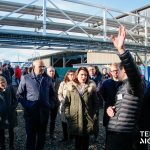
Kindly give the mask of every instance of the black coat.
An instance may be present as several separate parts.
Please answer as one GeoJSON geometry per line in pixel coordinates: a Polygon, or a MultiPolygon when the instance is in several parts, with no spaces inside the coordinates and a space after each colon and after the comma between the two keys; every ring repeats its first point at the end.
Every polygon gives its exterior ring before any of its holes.
{"type": "Polygon", "coordinates": [[[133,59],[129,51],[126,51],[124,54],[120,55],[120,58],[124,67],[125,70],[128,77],[128,79],[124,80],[122,85],[120,86],[116,96],[115,109],[116,112],[114,117],[111,117],[108,124],[108,130],[110,131],[119,132],[123,132],[130,133],[134,132],[138,124],[140,112],[141,103],[144,95],[144,84],[142,78],[141,80],[141,75],[139,71],[139,70],[135,64],[133,59]]]}
{"type": "Polygon", "coordinates": [[[4,70],[2,74],[3,78],[4,76],[6,80],[8,85],[11,85],[12,83],[12,79],[10,71],[7,69],[8,70],[4,70]]]}
{"type": "Polygon", "coordinates": [[[16,108],[18,103],[16,99],[16,96],[15,91],[16,93],[15,87],[11,86],[8,86],[5,91],[1,92],[0,93],[0,106],[1,104],[0,111],[0,115],[1,119],[0,124],[0,128],[4,129],[5,128],[15,128],[13,127],[17,126],[17,115],[16,108]]]}
{"type": "Polygon", "coordinates": [[[96,85],[97,86],[101,81],[102,75],[100,74],[94,77],[95,78],[89,77],[89,79],[94,81],[96,85]]]}
{"type": "Polygon", "coordinates": [[[145,131],[150,131],[150,83],[149,83],[145,91],[144,98],[141,111],[140,126],[140,130],[145,131]]]}
{"type": "Polygon", "coordinates": [[[57,107],[59,107],[60,103],[59,99],[58,98],[58,91],[61,81],[60,82],[59,78],[55,78],[57,79],[52,79],[52,81],[54,89],[55,96],[54,109],[57,107]]]}
{"type": "MultiPolygon", "coordinates": [[[[89,77],[89,79],[95,82],[96,86],[96,91],[98,91],[100,85],[102,84],[102,79],[101,81],[102,76],[100,72],[97,76],[93,77],[89,77]]],[[[97,92],[98,100],[97,98],[98,102],[98,107],[103,107],[103,99],[102,99],[100,94],[99,96],[99,92],[97,92]]]]}

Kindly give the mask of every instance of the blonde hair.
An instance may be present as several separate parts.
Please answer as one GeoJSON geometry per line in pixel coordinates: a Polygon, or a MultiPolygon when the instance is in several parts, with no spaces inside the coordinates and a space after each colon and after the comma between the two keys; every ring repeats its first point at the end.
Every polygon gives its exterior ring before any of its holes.
{"type": "Polygon", "coordinates": [[[2,76],[0,76],[0,81],[3,82],[7,82],[5,78],[2,76]]]}
{"type": "Polygon", "coordinates": [[[117,68],[119,68],[120,63],[113,63],[111,64],[110,64],[109,68],[111,72],[111,69],[113,66],[117,68]]]}

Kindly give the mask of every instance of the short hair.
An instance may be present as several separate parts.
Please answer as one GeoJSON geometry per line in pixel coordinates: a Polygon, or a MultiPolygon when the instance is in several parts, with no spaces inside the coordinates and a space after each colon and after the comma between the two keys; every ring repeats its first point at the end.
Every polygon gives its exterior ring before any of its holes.
{"type": "Polygon", "coordinates": [[[101,69],[103,70],[102,71],[105,69],[106,70],[108,69],[105,67],[101,69]]]}
{"type": "Polygon", "coordinates": [[[97,72],[98,70],[99,72],[99,67],[98,66],[94,66],[97,72]]]}
{"type": "Polygon", "coordinates": [[[59,78],[59,76],[57,72],[53,66],[49,66],[48,68],[47,66],[47,73],[48,75],[48,70],[54,70],[55,75],[54,73],[54,79],[59,78]]]}
{"type": "Polygon", "coordinates": [[[85,67],[79,67],[77,71],[75,73],[75,77],[74,82],[79,83],[78,79],[77,78],[78,75],[81,70],[85,71],[87,74],[87,79],[85,83],[87,84],[89,81],[89,73],[87,68],[85,67]]]}
{"type": "Polygon", "coordinates": [[[90,68],[90,67],[95,69],[96,70],[95,66],[91,65],[90,64],[87,68],[87,69],[90,68]]]}
{"type": "Polygon", "coordinates": [[[75,71],[73,70],[68,70],[66,74],[65,73],[64,82],[66,83],[70,81],[68,77],[69,73],[75,73],[75,71]]]}
{"type": "Polygon", "coordinates": [[[55,68],[52,66],[47,67],[47,71],[49,69],[51,69],[55,71],[55,68]]]}
{"type": "Polygon", "coordinates": [[[122,62],[119,64],[119,68],[120,70],[124,69],[124,66],[122,62]]]}
{"type": "Polygon", "coordinates": [[[38,60],[33,61],[33,67],[35,67],[35,65],[39,63],[43,63],[44,65],[44,61],[40,59],[38,60]]]}
{"type": "Polygon", "coordinates": [[[110,64],[110,65],[109,67],[110,71],[112,66],[117,67],[121,66],[120,65],[120,63],[114,63],[110,64]]]}
{"type": "Polygon", "coordinates": [[[33,69],[33,67],[29,67],[29,73],[31,73],[33,69]]]}
{"type": "Polygon", "coordinates": [[[3,82],[7,82],[5,78],[6,77],[0,76],[0,81],[3,82]]]}

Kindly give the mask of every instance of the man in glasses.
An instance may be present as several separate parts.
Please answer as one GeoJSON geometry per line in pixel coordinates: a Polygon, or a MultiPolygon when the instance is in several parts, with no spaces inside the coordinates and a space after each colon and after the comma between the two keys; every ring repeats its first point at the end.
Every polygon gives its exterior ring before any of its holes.
{"type": "Polygon", "coordinates": [[[119,73],[118,75],[119,79],[122,83],[117,92],[115,99],[115,104],[107,108],[107,114],[108,114],[110,118],[108,123],[107,130],[110,132],[107,134],[106,145],[106,150],[131,150],[135,141],[135,136],[138,132],[139,121],[140,113],[140,109],[144,93],[144,86],[145,86],[142,79],[141,80],[141,75],[139,70],[135,63],[133,58],[129,51],[126,51],[124,47],[125,37],[126,39],[126,35],[125,26],[120,26],[118,36],[112,36],[112,41],[115,47],[118,51],[121,62],[119,68],[119,73]]]}
{"type": "Polygon", "coordinates": [[[110,71],[112,76],[111,78],[106,80],[101,84],[98,85],[98,91],[102,97],[102,98],[104,101],[105,102],[104,107],[103,125],[107,128],[108,123],[109,119],[109,117],[106,112],[106,111],[109,106],[113,106],[115,102],[115,98],[117,91],[118,88],[120,84],[118,77],[119,65],[118,63],[114,63],[110,65],[110,71]]]}
{"type": "Polygon", "coordinates": [[[26,142],[26,149],[29,150],[42,150],[44,147],[46,130],[49,116],[49,111],[53,108],[54,104],[54,96],[55,98],[54,89],[52,84],[52,80],[44,71],[44,62],[41,60],[37,60],[33,62],[33,69],[31,73],[24,76],[22,76],[21,81],[19,85],[17,93],[17,97],[19,101],[22,105],[24,109],[25,126],[26,130],[27,137],[26,142]]]}

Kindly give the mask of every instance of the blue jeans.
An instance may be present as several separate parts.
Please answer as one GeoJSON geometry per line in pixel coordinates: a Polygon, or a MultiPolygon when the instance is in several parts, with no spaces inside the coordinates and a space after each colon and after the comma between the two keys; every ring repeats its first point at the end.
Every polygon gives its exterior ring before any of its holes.
{"type": "Polygon", "coordinates": [[[19,86],[20,82],[20,79],[15,78],[16,85],[19,86]]]}

